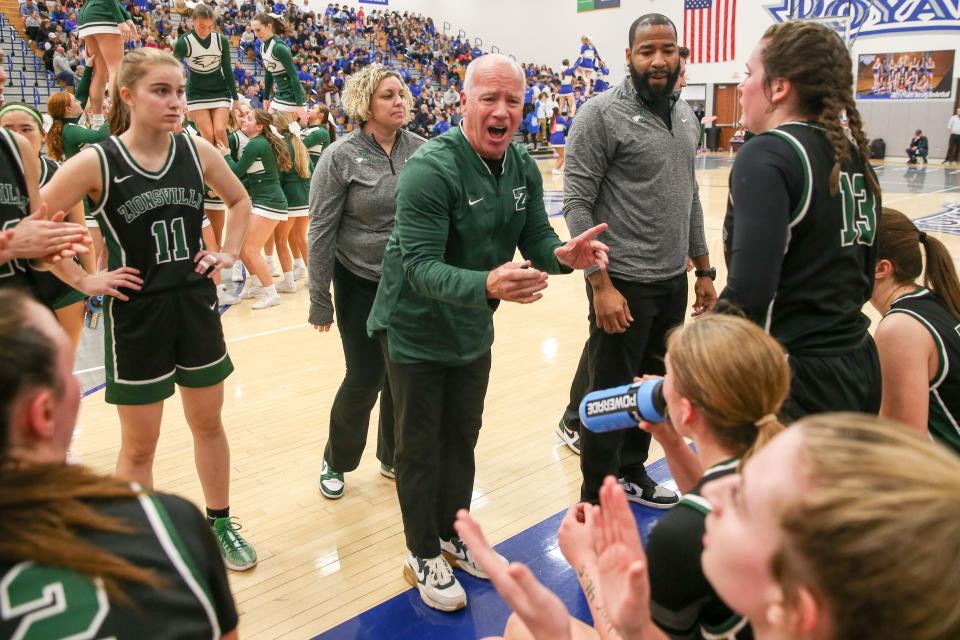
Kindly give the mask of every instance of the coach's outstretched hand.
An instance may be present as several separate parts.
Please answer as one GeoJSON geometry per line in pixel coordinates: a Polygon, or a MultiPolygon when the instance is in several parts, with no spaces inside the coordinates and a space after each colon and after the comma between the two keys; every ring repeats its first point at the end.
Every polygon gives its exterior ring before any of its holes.
{"type": "Polygon", "coordinates": [[[490,271],[487,276],[486,285],[487,298],[523,303],[525,304],[534,302],[543,297],[541,291],[547,287],[548,274],[533,268],[531,262],[528,260],[523,263],[516,263],[508,262],[490,271]]]}
{"type": "Polygon", "coordinates": [[[537,640],[569,640],[571,636],[569,613],[560,598],[540,583],[525,564],[515,563],[505,566],[486,540],[481,528],[464,508],[458,511],[454,528],[465,543],[476,561],[487,575],[498,593],[537,640]]]}
{"type": "Polygon", "coordinates": [[[601,233],[607,229],[607,224],[603,223],[595,226],[569,241],[564,245],[555,249],[555,255],[560,263],[574,269],[585,269],[592,266],[597,266],[601,269],[605,269],[608,262],[608,246],[594,239],[601,233]]]}

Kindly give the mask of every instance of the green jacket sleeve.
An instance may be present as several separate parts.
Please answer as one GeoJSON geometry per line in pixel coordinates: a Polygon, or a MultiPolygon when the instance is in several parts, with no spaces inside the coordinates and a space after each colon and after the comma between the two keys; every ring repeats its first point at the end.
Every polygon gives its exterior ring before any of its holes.
{"type": "Polygon", "coordinates": [[[554,274],[573,272],[570,268],[559,263],[553,251],[563,244],[549,223],[544,204],[542,178],[540,172],[533,159],[529,155],[524,154],[526,168],[527,198],[526,220],[518,242],[518,248],[525,259],[529,259],[536,269],[554,274]]]}
{"type": "Polygon", "coordinates": [[[405,166],[398,181],[396,204],[396,230],[405,277],[414,291],[422,295],[448,303],[473,308],[489,309],[486,292],[487,271],[474,271],[453,266],[444,262],[452,211],[459,199],[458,188],[444,173],[443,167],[435,160],[423,157],[411,159],[405,166]]]}
{"type": "Polygon", "coordinates": [[[282,64],[290,81],[294,91],[297,104],[304,104],[306,101],[306,97],[302,82],[300,81],[296,67],[293,61],[292,55],[287,45],[274,47],[274,55],[282,64]]]}
{"type": "Polygon", "coordinates": [[[182,60],[187,56],[187,44],[185,39],[185,35],[178,37],[174,47],[173,54],[177,59],[182,60]]]}
{"type": "Polygon", "coordinates": [[[221,41],[221,69],[230,95],[234,100],[238,100],[237,82],[232,70],[231,51],[230,44],[227,38],[223,34],[219,34],[221,41]]]}
{"type": "Polygon", "coordinates": [[[130,16],[129,14],[118,0],[112,3],[112,12],[118,24],[130,20],[130,16]]]}
{"type": "Polygon", "coordinates": [[[235,162],[229,155],[224,156],[225,161],[237,177],[244,177],[249,167],[265,153],[269,144],[262,136],[258,136],[250,140],[250,141],[244,148],[243,152],[239,160],[235,162]]]}
{"type": "Polygon", "coordinates": [[[93,144],[107,139],[110,135],[109,129],[109,125],[106,121],[99,129],[91,129],[81,126],[66,126],[63,130],[63,141],[65,146],[72,146],[76,147],[86,144],[93,144]]]}
{"type": "Polygon", "coordinates": [[[86,108],[89,96],[90,83],[92,78],[94,69],[92,65],[86,65],[75,90],[75,96],[85,110],[86,108]]]}

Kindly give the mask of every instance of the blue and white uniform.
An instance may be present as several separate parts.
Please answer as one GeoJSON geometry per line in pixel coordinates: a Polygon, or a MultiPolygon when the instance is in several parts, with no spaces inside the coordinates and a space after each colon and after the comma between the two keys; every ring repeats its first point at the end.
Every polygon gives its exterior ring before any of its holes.
{"type": "Polygon", "coordinates": [[[566,131],[570,123],[570,119],[561,115],[559,115],[554,118],[551,126],[550,143],[552,147],[565,147],[565,141],[566,131]]]}
{"type": "Polygon", "coordinates": [[[595,68],[595,59],[597,56],[596,48],[591,44],[584,43],[581,47],[580,56],[579,68],[593,71],[595,68]]]}
{"type": "Polygon", "coordinates": [[[581,60],[578,60],[574,65],[562,71],[561,76],[561,82],[559,91],[559,95],[568,95],[573,93],[573,84],[574,74],[581,60]]]}

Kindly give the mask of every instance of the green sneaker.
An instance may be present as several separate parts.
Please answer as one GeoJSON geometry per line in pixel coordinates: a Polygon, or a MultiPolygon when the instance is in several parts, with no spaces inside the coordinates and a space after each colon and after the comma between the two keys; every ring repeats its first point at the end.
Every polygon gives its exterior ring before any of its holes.
{"type": "Polygon", "coordinates": [[[395,480],[396,476],[394,467],[381,462],[380,467],[380,475],[391,480],[395,480]]]}
{"type": "Polygon", "coordinates": [[[337,499],[343,496],[344,488],[344,474],[332,470],[325,459],[322,466],[321,475],[319,485],[320,491],[323,496],[329,499],[337,499]]]}
{"type": "Polygon", "coordinates": [[[234,517],[215,518],[212,528],[225,564],[228,569],[239,571],[243,571],[253,568],[257,563],[257,555],[254,549],[239,532],[242,527],[234,517]]]}

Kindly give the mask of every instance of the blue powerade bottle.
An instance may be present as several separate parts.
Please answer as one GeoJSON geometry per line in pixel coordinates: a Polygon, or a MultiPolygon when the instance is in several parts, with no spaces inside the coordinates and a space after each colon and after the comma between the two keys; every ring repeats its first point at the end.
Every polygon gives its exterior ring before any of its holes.
{"type": "Polygon", "coordinates": [[[655,377],[618,387],[594,391],[586,395],[580,405],[579,413],[582,424],[589,430],[599,433],[632,428],[636,428],[641,420],[652,423],[662,422],[666,419],[667,411],[662,389],[663,377],[655,377]]]}

